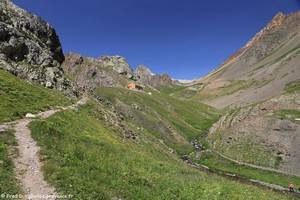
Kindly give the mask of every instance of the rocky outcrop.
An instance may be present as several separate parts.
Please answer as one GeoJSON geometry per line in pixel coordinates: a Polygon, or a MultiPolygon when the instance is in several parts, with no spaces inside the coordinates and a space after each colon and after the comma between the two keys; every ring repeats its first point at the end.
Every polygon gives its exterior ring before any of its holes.
{"type": "Polygon", "coordinates": [[[173,81],[170,76],[166,74],[158,75],[151,72],[151,70],[144,65],[139,65],[136,69],[134,73],[138,81],[145,85],[149,85],[155,88],[161,88],[159,87],[169,86],[173,84],[173,81]]]}
{"type": "Polygon", "coordinates": [[[98,58],[84,57],[79,54],[75,53],[70,53],[65,56],[65,60],[62,66],[67,75],[76,83],[80,90],[84,91],[93,92],[96,88],[101,87],[127,87],[127,84],[131,82],[136,79],[139,83],[157,88],[173,84],[173,80],[169,76],[165,74],[161,75],[156,75],[152,73],[150,69],[143,65],[138,66],[134,73],[133,73],[131,68],[126,59],[120,56],[102,56],[98,58]]]}
{"type": "Polygon", "coordinates": [[[120,74],[125,76],[130,79],[131,78],[133,77],[133,73],[131,68],[129,64],[127,62],[125,58],[121,56],[101,56],[98,60],[99,63],[104,67],[111,68],[120,74]]]}
{"type": "Polygon", "coordinates": [[[151,79],[154,74],[151,71],[151,70],[144,65],[138,65],[134,73],[136,78],[141,82],[145,84],[149,84],[151,83],[151,79]]]}
{"type": "Polygon", "coordinates": [[[42,85],[51,88],[55,88],[59,90],[71,90],[71,84],[65,77],[64,79],[63,71],[60,65],[64,60],[64,57],[59,39],[54,29],[46,22],[39,17],[29,13],[18,7],[8,0],[0,0],[0,67],[10,72],[19,77],[42,85]]]}
{"type": "Polygon", "coordinates": [[[65,72],[77,85],[80,90],[92,93],[96,88],[101,87],[125,87],[127,82],[132,78],[132,71],[129,65],[123,57],[117,56],[103,56],[98,59],[88,57],[84,57],[79,54],[75,53],[70,53],[65,56],[65,61],[62,66],[65,72]]]}

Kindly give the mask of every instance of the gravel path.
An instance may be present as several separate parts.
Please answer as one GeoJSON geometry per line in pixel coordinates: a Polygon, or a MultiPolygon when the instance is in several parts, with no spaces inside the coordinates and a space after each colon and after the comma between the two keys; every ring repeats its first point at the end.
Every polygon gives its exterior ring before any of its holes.
{"type": "MultiPolygon", "coordinates": [[[[18,144],[17,148],[19,153],[15,159],[14,157],[15,169],[18,180],[20,180],[24,193],[24,199],[37,199],[35,200],[44,199],[55,199],[58,197],[55,189],[51,186],[44,180],[43,173],[41,170],[42,164],[39,158],[39,148],[37,144],[31,136],[31,132],[28,127],[29,123],[35,119],[33,118],[23,118],[25,119],[18,120],[13,123],[14,124],[13,128],[15,131],[15,136],[18,144]]],[[[79,106],[84,104],[87,102],[87,98],[83,98],[75,104],[67,107],[61,107],[58,109],[54,109],[43,112],[36,115],[37,118],[45,119],[49,117],[57,112],[64,110],[71,109],[75,109],[79,106]]],[[[0,129],[8,128],[6,124],[4,125],[0,125],[0,129]]]]}
{"type": "Polygon", "coordinates": [[[21,181],[26,198],[27,199],[55,199],[55,189],[47,184],[43,177],[43,174],[41,170],[42,165],[39,159],[39,148],[36,143],[31,136],[31,131],[27,126],[33,119],[23,119],[18,121],[14,128],[15,132],[16,139],[18,143],[18,149],[19,153],[18,157],[14,160],[15,164],[15,169],[17,174],[17,178],[21,181]],[[39,198],[38,195],[42,195],[39,198]]]}

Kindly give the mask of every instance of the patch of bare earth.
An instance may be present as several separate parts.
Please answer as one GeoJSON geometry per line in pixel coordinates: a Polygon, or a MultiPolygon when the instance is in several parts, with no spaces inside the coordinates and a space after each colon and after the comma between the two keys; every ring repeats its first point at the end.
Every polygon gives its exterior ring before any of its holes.
{"type": "Polygon", "coordinates": [[[47,184],[48,183],[44,180],[41,168],[42,165],[39,159],[39,148],[34,140],[32,139],[30,129],[26,126],[33,120],[27,119],[19,120],[15,126],[15,134],[18,145],[19,156],[14,160],[16,169],[17,177],[20,181],[22,183],[23,189],[27,199],[55,199],[55,189],[47,184]],[[53,197],[50,196],[53,195],[53,197]]]}

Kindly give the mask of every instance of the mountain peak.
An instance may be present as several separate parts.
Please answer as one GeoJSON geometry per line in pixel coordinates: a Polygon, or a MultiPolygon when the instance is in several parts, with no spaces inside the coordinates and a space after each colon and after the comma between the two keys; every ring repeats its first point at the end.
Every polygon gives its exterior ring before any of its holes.
{"type": "MultiPolygon", "coordinates": [[[[275,31],[281,27],[285,22],[288,16],[284,14],[283,12],[278,12],[266,26],[261,30],[249,41],[248,41],[244,47],[240,49],[227,59],[221,66],[222,67],[229,64],[233,63],[238,58],[242,55],[250,48],[256,43],[261,40],[264,36],[270,33],[275,31]]],[[[290,14],[289,16],[292,15],[294,15],[295,14],[290,14]]]]}
{"type": "Polygon", "coordinates": [[[141,64],[139,65],[138,65],[135,71],[135,73],[137,76],[137,77],[141,75],[144,76],[151,76],[155,74],[153,73],[152,72],[152,71],[146,66],[142,64],[141,64]]]}
{"type": "Polygon", "coordinates": [[[282,12],[278,12],[268,24],[266,27],[266,29],[271,29],[279,26],[283,24],[283,23],[286,18],[286,14],[285,16],[282,12]]]}
{"type": "Polygon", "coordinates": [[[134,73],[139,82],[140,82],[146,85],[149,85],[155,88],[161,88],[159,87],[169,86],[173,84],[173,82],[171,78],[168,74],[154,74],[147,66],[143,65],[138,65],[134,73]]]}
{"type": "Polygon", "coordinates": [[[273,17],[272,21],[277,21],[282,19],[286,17],[286,15],[282,12],[281,11],[279,12],[273,17]]]}

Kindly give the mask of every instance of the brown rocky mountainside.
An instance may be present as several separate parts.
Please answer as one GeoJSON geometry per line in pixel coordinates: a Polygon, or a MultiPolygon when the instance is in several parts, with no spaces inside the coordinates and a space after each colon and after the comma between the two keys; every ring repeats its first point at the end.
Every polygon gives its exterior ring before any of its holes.
{"type": "Polygon", "coordinates": [[[54,29],[46,22],[37,16],[29,13],[13,4],[10,0],[0,0],[0,67],[10,72],[19,77],[42,85],[51,88],[55,88],[61,90],[68,90],[72,92],[71,84],[65,77],[64,79],[63,71],[60,65],[64,60],[64,57],[59,39],[54,29]]]}
{"type": "Polygon", "coordinates": [[[65,56],[65,60],[62,66],[65,72],[69,77],[69,78],[75,82],[81,91],[93,92],[96,88],[101,87],[125,87],[131,80],[133,76],[133,73],[131,68],[125,59],[125,58],[118,56],[103,56],[99,58],[84,57],[78,54],[74,53],[70,53],[65,56]]]}
{"type": "Polygon", "coordinates": [[[231,57],[218,69],[197,82],[193,87],[196,85],[201,85],[200,90],[193,98],[202,101],[219,108],[231,107],[230,111],[217,122],[211,129],[208,138],[214,150],[235,160],[257,165],[281,170],[289,174],[300,175],[300,151],[299,147],[300,143],[300,37],[300,12],[286,15],[281,13],[277,14],[269,24],[261,31],[244,47],[231,57]]]}
{"type": "Polygon", "coordinates": [[[207,76],[193,83],[192,86],[187,87],[186,90],[193,89],[197,86],[201,85],[200,89],[193,96],[194,99],[202,101],[219,108],[224,108],[228,106],[242,106],[268,99],[280,95],[286,84],[299,79],[300,75],[300,12],[285,15],[282,13],[277,14],[273,19],[242,48],[236,53],[228,59],[216,70],[211,73],[207,76]]]}
{"type": "Polygon", "coordinates": [[[65,56],[65,60],[62,66],[64,70],[71,80],[75,82],[82,91],[86,91],[93,92],[96,88],[101,87],[126,87],[128,83],[135,82],[144,86],[149,87],[157,88],[164,86],[172,85],[173,83],[172,79],[166,74],[162,75],[157,75],[153,74],[150,70],[143,65],[139,65],[134,72],[124,57],[118,56],[102,56],[98,58],[85,57],[75,53],[70,53],[65,56]]]}
{"type": "Polygon", "coordinates": [[[174,83],[170,76],[168,74],[164,74],[160,75],[152,73],[150,69],[143,65],[139,65],[136,69],[134,73],[138,81],[146,85],[149,85],[155,88],[160,88],[165,86],[169,86],[173,84],[174,83]]]}

